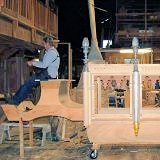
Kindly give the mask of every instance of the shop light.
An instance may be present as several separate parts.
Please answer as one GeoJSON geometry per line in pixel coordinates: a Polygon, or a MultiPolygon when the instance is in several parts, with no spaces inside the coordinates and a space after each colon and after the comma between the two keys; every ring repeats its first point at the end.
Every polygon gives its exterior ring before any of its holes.
{"type": "MultiPolygon", "coordinates": [[[[141,48],[139,49],[138,50],[138,54],[150,53],[154,51],[153,50],[152,48],[141,48]]],[[[120,49],[120,51],[118,52],[123,53],[133,53],[133,49],[120,49]]]]}

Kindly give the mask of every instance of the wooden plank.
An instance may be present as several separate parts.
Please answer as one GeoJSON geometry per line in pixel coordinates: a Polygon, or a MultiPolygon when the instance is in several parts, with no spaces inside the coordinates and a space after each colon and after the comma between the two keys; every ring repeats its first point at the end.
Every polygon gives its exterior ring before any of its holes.
{"type": "Polygon", "coordinates": [[[31,40],[33,43],[36,42],[36,30],[32,28],[31,31],[31,40]]]}
{"type": "Polygon", "coordinates": [[[7,8],[2,7],[4,8],[1,9],[2,13],[3,13],[9,16],[11,16],[15,18],[17,18],[17,13],[7,8]]]}
{"type": "Polygon", "coordinates": [[[31,35],[32,37],[31,28],[28,28],[22,25],[19,25],[18,27],[17,38],[30,42],[31,42],[31,37],[32,39],[31,35]]]}
{"type": "Polygon", "coordinates": [[[89,138],[91,142],[93,142],[96,144],[159,144],[160,142],[160,136],[159,138],[160,130],[160,122],[155,120],[156,121],[143,121],[140,123],[140,127],[138,136],[135,136],[134,133],[133,124],[132,119],[129,121],[111,121],[113,120],[105,121],[92,121],[92,124],[88,127],[87,132],[89,138]]]}
{"type": "Polygon", "coordinates": [[[21,116],[19,119],[19,131],[20,145],[20,158],[24,159],[24,135],[23,124],[21,116]]]}
{"type": "Polygon", "coordinates": [[[12,32],[13,37],[15,37],[16,39],[18,26],[18,22],[19,21],[15,20],[13,21],[13,25],[12,29],[13,27],[12,32]]]}
{"type": "Polygon", "coordinates": [[[32,8],[31,13],[32,11],[31,15],[32,19],[31,19],[33,27],[35,24],[34,25],[35,19],[35,11],[36,13],[35,6],[35,0],[33,1],[31,1],[31,6],[30,7],[32,8]]]}
{"type": "Polygon", "coordinates": [[[49,1],[48,0],[46,1],[45,14],[45,25],[44,23],[45,27],[45,29],[48,33],[49,32],[48,28],[49,14],[49,1]]]}
{"type": "Polygon", "coordinates": [[[0,0],[0,12],[1,10],[1,9],[4,5],[4,0],[0,0]]]}
{"type": "Polygon", "coordinates": [[[6,94],[7,90],[7,62],[8,61],[4,60],[4,76],[3,74],[4,78],[3,82],[4,84],[4,91],[6,94]]]}
{"type": "Polygon", "coordinates": [[[29,146],[32,147],[33,145],[33,121],[30,121],[29,124],[29,146]]]}
{"type": "Polygon", "coordinates": [[[9,20],[5,18],[0,17],[0,33],[5,35],[13,37],[12,36],[12,21],[9,20]]]}
{"type": "Polygon", "coordinates": [[[2,104],[2,110],[4,106],[4,112],[7,117],[8,120],[11,121],[14,119],[14,121],[19,121],[20,117],[19,112],[15,106],[13,105],[7,105],[3,106],[2,104]]]}

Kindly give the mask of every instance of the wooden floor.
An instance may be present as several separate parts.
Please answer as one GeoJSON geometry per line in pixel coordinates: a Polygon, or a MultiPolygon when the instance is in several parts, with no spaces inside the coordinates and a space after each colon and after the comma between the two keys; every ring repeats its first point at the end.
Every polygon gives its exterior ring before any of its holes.
{"type": "MultiPolygon", "coordinates": [[[[25,160],[31,160],[29,159],[36,160],[52,160],[50,159],[59,160],[89,160],[90,148],[90,144],[83,144],[85,143],[78,144],[71,142],[59,142],[55,143],[55,142],[48,141],[48,143],[46,147],[38,147],[38,146],[31,149],[32,148],[26,148],[25,152],[26,154],[25,160]]],[[[98,152],[98,160],[150,160],[159,160],[160,154],[160,146],[123,146],[112,145],[108,146],[102,146],[100,150],[98,152]]],[[[6,141],[6,143],[1,145],[0,146],[0,151],[1,159],[4,160],[18,160],[18,157],[19,147],[17,142],[10,142],[6,141]]],[[[37,145],[41,142],[37,140],[37,145]]]]}

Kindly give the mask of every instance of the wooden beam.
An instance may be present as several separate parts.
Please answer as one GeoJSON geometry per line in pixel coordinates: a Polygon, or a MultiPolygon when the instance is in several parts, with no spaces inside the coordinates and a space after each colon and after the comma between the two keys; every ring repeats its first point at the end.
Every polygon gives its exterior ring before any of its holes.
{"type": "Polygon", "coordinates": [[[33,35],[32,40],[34,41],[32,41],[33,43],[26,42],[12,37],[10,37],[3,35],[0,34],[0,54],[4,53],[9,49],[14,48],[18,50],[28,50],[32,52],[37,48],[40,48],[40,45],[37,45],[33,42],[37,41],[35,40],[36,38],[36,33],[34,32],[36,32],[33,28],[32,35],[33,33],[32,37],[33,35]]]}
{"type": "Polygon", "coordinates": [[[16,50],[17,51],[19,50],[16,48],[8,48],[10,49],[6,49],[2,57],[0,58],[3,59],[7,59],[14,54],[15,54],[16,50]]]}

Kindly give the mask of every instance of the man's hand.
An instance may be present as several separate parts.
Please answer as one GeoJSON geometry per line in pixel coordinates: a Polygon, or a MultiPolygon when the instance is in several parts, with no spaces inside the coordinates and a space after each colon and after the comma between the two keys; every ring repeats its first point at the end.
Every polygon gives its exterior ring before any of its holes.
{"type": "Polygon", "coordinates": [[[33,66],[33,61],[27,61],[28,66],[33,66]]]}

